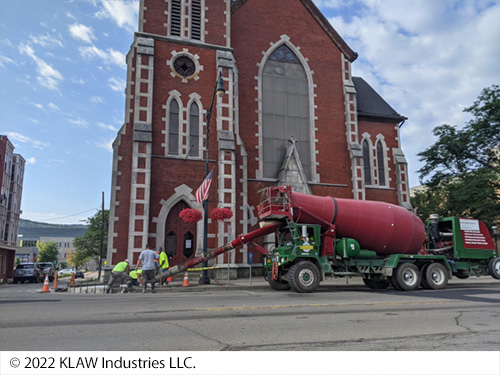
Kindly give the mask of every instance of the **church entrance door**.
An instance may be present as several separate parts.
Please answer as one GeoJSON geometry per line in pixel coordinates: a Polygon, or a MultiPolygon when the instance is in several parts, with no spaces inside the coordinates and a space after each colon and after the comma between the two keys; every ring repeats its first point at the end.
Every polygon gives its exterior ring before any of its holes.
{"type": "Polygon", "coordinates": [[[193,258],[196,252],[195,244],[196,244],[196,223],[186,223],[178,216],[183,209],[190,208],[184,201],[180,201],[171,209],[167,217],[165,231],[165,242],[164,247],[166,251],[172,258],[170,261],[170,266],[178,265],[183,263],[189,259],[193,258]]]}

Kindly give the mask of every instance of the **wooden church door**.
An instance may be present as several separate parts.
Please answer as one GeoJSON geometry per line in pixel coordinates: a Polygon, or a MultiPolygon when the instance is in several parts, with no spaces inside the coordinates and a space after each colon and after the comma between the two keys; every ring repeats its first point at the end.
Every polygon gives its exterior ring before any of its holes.
{"type": "Polygon", "coordinates": [[[164,249],[172,258],[170,261],[170,266],[178,265],[183,263],[194,256],[196,252],[196,223],[186,223],[178,216],[183,209],[190,208],[184,201],[180,201],[171,209],[167,217],[165,231],[165,240],[164,249]]]}

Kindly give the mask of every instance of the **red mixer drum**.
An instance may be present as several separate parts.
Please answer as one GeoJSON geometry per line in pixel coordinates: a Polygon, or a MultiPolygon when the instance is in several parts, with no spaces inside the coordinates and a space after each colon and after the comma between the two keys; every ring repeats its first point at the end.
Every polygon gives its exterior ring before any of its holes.
{"type": "Polygon", "coordinates": [[[366,201],[350,199],[339,199],[331,197],[323,197],[291,192],[289,197],[293,210],[292,214],[295,222],[307,224],[316,223],[325,226],[325,222],[335,224],[337,237],[345,237],[352,238],[359,242],[362,249],[372,250],[381,255],[396,254],[417,254],[425,241],[425,227],[421,220],[414,214],[402,207],[379,201],[366,201]]]}

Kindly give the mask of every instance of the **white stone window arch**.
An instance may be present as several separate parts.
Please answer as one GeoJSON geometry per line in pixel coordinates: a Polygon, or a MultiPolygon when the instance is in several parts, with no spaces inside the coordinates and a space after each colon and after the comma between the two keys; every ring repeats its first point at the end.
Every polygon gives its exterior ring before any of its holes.
{"type": "Polygon", "coordinates": [[[381,134],[378,134],[376,138],[376,144],[375,148],[376,154],[377,178],[377,184],[380,186],[389,186],[389,173],[388,156],[388,149],[385,141],[385,137],[381,134]]]}
{"type": "Polygon", "coordinates": [[[264,69],[271,55],[279,48],[284,45],[288,47],[298,59],[300,64],[304,70],[307,80],[307,86],[309,105],[308,131],[309,133],[309,153],[308,162],[310,165],[310,174],[309,179],[313,182],[319,182],[319,175],[317,174],[316,149],[317,140],[315,135],[317,130],[315,126],[315,109],[316,111],[314,90],[316,87],[313,80],[313,73],[308,64],[308,59],[304,57],[300,51],[300,47],[295,46],[287,35],[282,35],[279,41],[275,43],[271,43],[270,47],[267,51],[263,51],[263,57],[260,63],[258,63],[259,71],[257,78],[258,83],[256,87],[258,100],[258,121],[256,125],[258,126],[258,143],[257,147],[259,156],[258,159],[259,167],[256,173],[256,179],[266,179],[264,172],[264,127],[263,129],[264,119],[263,80],[264,69]]]}
{"type": "Polygon", "coordinates": [[[190,99],[186,106],[187,124],[187,148],[186,153],[189,158],[202,158],[204,149],[203,147],[205,135],[203,132],[203,106],[201,102],[201,96],[195,93],[190,95],[190,99]],[[192,123],[197,120],[197,124],[192,123]],[[197,116],[193,115],[197,114],[197,116]]]}
{"type": "Polygon", "coordinates": [[[164,155],[173,157],[182,155],[182,148],[181,150],[182,142],[183,114],[184,110],[181,95],[177,90],[173,90],[168,94],[170,95],[165,105],[162,106],[165,112],[165,116],[163,119],[165,126],[165,128],[162,132],[165,138],[165,142],[162,145],[165,151],[164,155]],[[175,116],[172,116],[172,111],[175,105],[174,102],[178,104],[178,114],[177,123],[171,123],[175,120],[175,116]],[[177,135],[176,139],[174,139],[176,133],[177,135]]]}
{"type": "Polygon", "coordinates": [[[363,174],[364,182],[365,186],[369,186],[374,185],[373,152],[373,146],[370,135],[371,134],[365,133],[362,134],[361,144],[363,159],[363,174]]]}

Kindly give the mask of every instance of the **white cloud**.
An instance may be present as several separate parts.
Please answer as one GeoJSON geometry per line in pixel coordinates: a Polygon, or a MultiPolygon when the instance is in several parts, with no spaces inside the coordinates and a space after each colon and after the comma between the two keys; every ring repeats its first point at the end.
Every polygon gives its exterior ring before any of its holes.
{"type": "Polygon", "coordinates": [[[26,161],[27,166],[28,165],[32,165],[36,163],[36,159],[34,157],[30,157],[32,158],[28,158],[26,161]]]}
{"type": "Polygon", "coordinates": [[[35,148],[43,150],[43,149],[49,145],[49,143],[40,141],[34,140],[22,134],[14,132],[8,132],[4,134],[6,134],[10,140],[12,140],[14,144],[16,141],[22,143],[27,144],[35,148]]]}
{"type": "Polygon", "coordinates": [[[491,3],[422,0],[409,2],[396,0],[356,0],[349,3],[325,0],[315,3],[328,4],[332,7],[357,7],[346,16],[345,8],[329,21],[354,51],[359,52],[359,58],[352,65],[354,75],[363,77],[400,113],[409,118],[401,130],[404,151],[408,160],[411,173],[410,182],[413,186],[418,183],[415,173],[421,166],[416,154],[433,144],[432,129],[444,123],[462,126],[470,117],[462,109],[471,105],[484,87],[500,82],[500,44],[497,39],[500,34],[500,5],[491,3]]]}
{"type": "Polygon", "coordinates": [[[48,105],[49,108],[55,111],[60,111],[60,108],[56,105],[54,103],[50,102],[48,105]]]}
{"type": "Polygon", "coordinates": [[[52,36],[47,33],[48,34],[35,36],[30,34],[29,38],[32,43],[35,44],[39,45],[45,48],[58,47],[65,47],[60,39],[63,37],[59,36],[59,38],[52,36]]]}
{"type": "Polygon", "coordinates": [[[107,49],[107,51],[100,49],[93,45],[88,47],[80,47],[79,50],[81,56],[86,59],[91,60],[96,58],[102,60],[106,64],[111,64],[119,66],[124,69],[126,69],[125,56],[124,54],[111,48],[107,49]]]}
{"type": "Polygon", "coordinates": [[[98,123],[98,126],[103,129],[108,130],[115,131],[115,132],[119,130],[114,127],[113,126],[102,123],[98,123]]]}
{"type": "Polygon", "coordinates": [[[92,103],[99,104],[97,103],[102,103],[104,102],[104,98],[102,97],[97,96],[93,96],[92,98],[91,96],[90,102],[92,103]]]}
{"type": "Polygon", "coordinates": [[[83,119],[79,118],[77,119],[68,119],[68,123],[70,123],[70,124],[78,127],[87,128],[89,124],[88,122],[83,119]]]}
{"type": "Polygon", "coordinates": [[[96,17],[102,19],[111,19],[121,28],[123,28],[130,32],[136,31],[139,5],[139,0],[100,0],[101,8],[96,14],[96,17]]]}
{"type": "Polygon", "coordinates": [[[87,26],[82,24],[78,24],[76,23],[68,27],[71,34],[73,38],[78,39],[87,43],[91,44],[92,40],[96,40],[96,36],[95,38],[92,27],[87,26]]]}
{"type": "Polygon", "coordinates": [[[20,53],[28,56],[32,58],[36,64],[38,73],[37,79],[40,84],[45,87],[52,90],[57,90],[59,83],[64,79],[61,73],[46,62],[40,58],[35,55],[35,52],[31,45],[27,44],[20,44],[19,49],[20,53]]]}
{"type": "Polygon", "coordinates": [[[0,55],[0,66],[1,68],[5,67],[6,64],[15,64],[14,60],[11,59],[5,56],[0,55]]]}
{"type": "Polygon", "coordinates": [[[110,77],[112,78],[108,79],[108,83],[112,90],[120,92],[124,92],[126,85],[126,84],[125,80],[118,78],[114,77],[110,77]]]}
{"type": "Polygon", "coordinates": [[[108,140],[94,141],[94,142],[97,147],[102,148],[110,152],[113,152],[113,146],[114,138],[112,138],[108,140]]]}
{"type": "Polygon", "coordinates": [[[39,103],[31,102],[30,103],[30,104],[39,109],[45,111],[45,109],[43,105],[39,103]]]}

